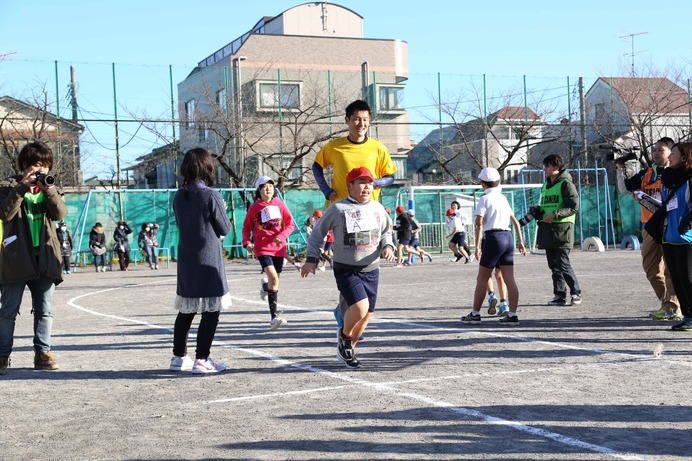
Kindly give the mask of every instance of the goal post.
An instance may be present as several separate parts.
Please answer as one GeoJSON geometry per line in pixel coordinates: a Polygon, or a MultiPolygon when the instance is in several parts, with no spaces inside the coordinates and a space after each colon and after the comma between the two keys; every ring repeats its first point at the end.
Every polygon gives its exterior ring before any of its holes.
{"type": "MultiPolygon", "coordinates": [[[[461,212],[469,218],[471,225],[476,204],[483,193],[482,185],[459,185],[455,186],[409,186],[400,188],[397,192],[396,199],[396,205],[400,205],[415,211],[417,220],[422,224],[419,239],[422,246],[431,249],[436,249],[442,252],[447,251],[447,236],[451,230],[446,226],[445,212],[451,205],[452,201],[457,201],[461,206],[461,212]]],[[[501,185],[503,195],[507,198],[517,219],[523,217],[531,206],[538,205],[542,186],[542,184],[505,184],[501,185]]],[[[532,222],[522,228],[522,235],[528,251],[534,251],[537,228],[535,222],[532,222]]],[[[475,246],[475,237],[471,227],[467,231],[467,240],[470,246],[475,246]]]]}

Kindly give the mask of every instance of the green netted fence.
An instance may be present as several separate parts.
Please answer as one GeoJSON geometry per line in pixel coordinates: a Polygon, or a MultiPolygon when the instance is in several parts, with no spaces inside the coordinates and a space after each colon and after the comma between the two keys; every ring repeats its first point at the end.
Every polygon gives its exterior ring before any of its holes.
{"type": "MultiPolygon", "coordinates": [[[[113,243],[112,236],[119,220],[125,220],[133,229],[131,241],[136,249],[136,239],[143,223],[154,222],[160,225],[158,233],[159,247],[168,249],[160,255],[176,259],[179,234],[173,213],[172,204],[175,190],[124,190],[120,191],[93,191],[89,193],[67,194],[66,199],[69,214],[65,220],[73,236],[76,251],[87,251],[89,231],[96,222],[100,222],[104,227],[110,248],[113,243]]],[[[611,247],[628,235],[639,235],[639,206],[632,198],[620,196],[615,187],[603,188],[583,185],[580,189],[581,209],[575,228],[575,240],[579,242],[591,236],[597,236],[611,247]]],[[[446,251],[447,243],[444,237],[449,230],[444,226],[446,209],[453,198],[462,196],[472,208],[480,195],[478,189],[465,189],[457,188],[415,192],[416,217],[422,225],[421,244],[431,250],[446,251]]],[[[293,253],[303,252],[306,237],[305,222],[314,210],[324,208],[324,198],[319,190],[292,190],[284,193],[283,197],[296,222],[296,229],[289,241],[293,253]]],[[[252,189],[218,189],[227,203],[233,230],[224,242],[229,258],[247,257],[241,246],[242,226],[248,205],[253,202],[252,189]]],[[[508,189],[504,191],[519,218],[525,214],[529,206],[538,204],[538,192],[536,188],[508,189]]],[[[383,205],[393,211],[397,205],[409,206],[407,189],[384,189],[380,197],[383,205]]],[[[524,228],[525,240],[530,243],[535,229],[533,222],[524,228]]]]}

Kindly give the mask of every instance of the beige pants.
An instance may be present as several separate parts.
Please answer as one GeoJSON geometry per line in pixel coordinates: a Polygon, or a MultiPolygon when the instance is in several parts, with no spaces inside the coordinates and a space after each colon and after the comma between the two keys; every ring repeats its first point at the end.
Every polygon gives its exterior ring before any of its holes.
{"type": "Polygon", "coordinates": [[[642,230],[642,238],[643,240],[641,245],[642,265],[648,279],[657,297],[661,302],[661,308],[671,312],[675,312],[679,311],[679,305],[668,270],[664,263],[661,245],[657,244],[653,238],[644,230],[642,230]]]}

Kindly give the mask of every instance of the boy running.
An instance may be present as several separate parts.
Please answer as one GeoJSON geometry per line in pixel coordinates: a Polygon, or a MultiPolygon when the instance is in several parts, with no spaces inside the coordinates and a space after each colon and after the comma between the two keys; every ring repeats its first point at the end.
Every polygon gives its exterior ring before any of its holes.
{"type": "Polygon", "coordinates": [[[328,231],[332,230],[335,238],[334,247],[334,274],[340,295],[346,300],[341,314],[345,325],[337,330],[337,358],[349,368],[360,368],[361,364],[356,357],[354,351],[357,341],[365,329],[375,309],[379,279],[379,263],[380,257],[393,262],[394,256],[390,230],[390,219],[381,204],[371,199],[374,179],[372,174],[366,167],[359,167],[350,171],[346,178],[349,196],[332,204],[316,224],[308,241],[307,260],[301,270],[302,277],[307,277],[310,273],[314,274],[319,260],[319,248],[328,231]]]}

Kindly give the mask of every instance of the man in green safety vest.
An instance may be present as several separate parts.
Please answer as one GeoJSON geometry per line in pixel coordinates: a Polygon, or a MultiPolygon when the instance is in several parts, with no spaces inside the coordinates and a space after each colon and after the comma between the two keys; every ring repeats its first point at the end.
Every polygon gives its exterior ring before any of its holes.
{"type": "Polygon", "coordinates": [[[567,288],[569,288],[571,299],[570,305],[582,304],[582,293],[569,259],[569,254],[574,245],[574,228],[575,218],[579,205],[579,196],[570,174],[565,170],[564,162],[561,156],[557,154],[551,154],[544,158],[543,163],[546,179],[541,192],[540,206],[543,218],[538,224],[537,246],[545,250],[548,264],[552,274],[554,298],[547,305],[562,306],[567,305],[567,288]]]}

